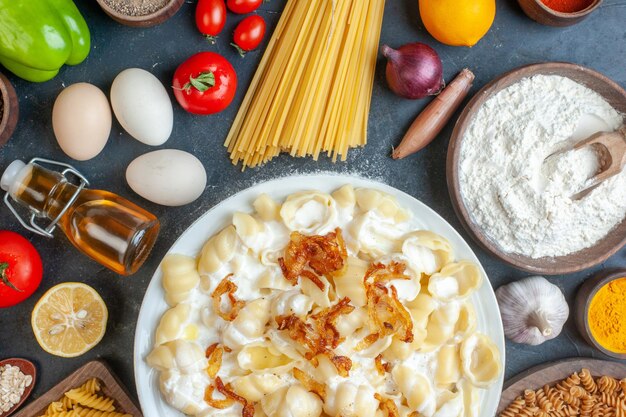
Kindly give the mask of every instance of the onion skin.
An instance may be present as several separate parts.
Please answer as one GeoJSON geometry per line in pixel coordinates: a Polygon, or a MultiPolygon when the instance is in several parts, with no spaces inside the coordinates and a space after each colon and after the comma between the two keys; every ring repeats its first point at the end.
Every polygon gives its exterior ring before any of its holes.
{"type": "Polygon", "coordinates": [[[417,117],[408,130],[398,147],[393,150],[392,159],[401,159],[419,151],[431,143],[444,127],[465,98],[471,88],[475,75],[468,69],[464,69],[457,76],[417,117]]]}
{"type": "Polygon", "coordinates": [[[418,99],[437,94],[442,90],[444,86],[442,62],[435,50],[423,43],[411,43],[403,46],[396,50],[386,45],[382,45],[381,52],[387,59],[386,76],[390,89],[400,96],[411,99],[418,99]]]}

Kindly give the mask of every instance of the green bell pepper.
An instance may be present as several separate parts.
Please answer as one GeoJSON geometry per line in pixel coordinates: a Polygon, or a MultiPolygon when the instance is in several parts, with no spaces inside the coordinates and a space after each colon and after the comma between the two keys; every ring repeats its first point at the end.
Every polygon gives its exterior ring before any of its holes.
{"type": "Polygon", "coordinates": [[[18,76],[28,81],[41,82],[49,80],[56,76],[63,64],[74,65],[81,63],[89,55],[90,45],[90,34],[86,23],[80,12],[72,0],[0,0],[0,64],[18,76]]]}

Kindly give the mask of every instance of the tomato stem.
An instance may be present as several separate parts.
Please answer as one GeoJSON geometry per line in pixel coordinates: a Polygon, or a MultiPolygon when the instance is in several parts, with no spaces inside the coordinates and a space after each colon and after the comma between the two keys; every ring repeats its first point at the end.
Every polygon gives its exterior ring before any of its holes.
{"type": "Polygon", "coordinates": [[[239,54],[242,58],[246,56],[247,51],[243,49],[238,45],[234,43],[231,43],[232,46],[236,48],[239,54]]]}
{"type": "Polygon", "coordinates": [[[213,72],[209,71],[205,71],[200,73],[197,77],[190,76],[189,81],[183,86],[183,90],[185,90],[188,94],[192,88],[194,88],[201,92],[204,92],[215,85],[215,76],[213,72]]]}
{"type": "Polygon", "coordinates": [[[12,289],[19,292],[23,292],[24,291],[17,288],[16,288],[6,275],[6,271],[9,267],[9,263],[3,262],[5,263],[0,263],[0,280],[6,285],[12,289]]]}
{"type": "Polygon", "coordinates": [[[215,44],[218,37],[219,36],[208,35],[208,34],[204,36],[208,42],[213,45],[215,44]]]}

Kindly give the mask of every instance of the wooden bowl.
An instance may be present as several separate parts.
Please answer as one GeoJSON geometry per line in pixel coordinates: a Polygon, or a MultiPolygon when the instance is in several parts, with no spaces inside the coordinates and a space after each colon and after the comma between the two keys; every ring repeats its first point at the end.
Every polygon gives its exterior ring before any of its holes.
{"type": "Polygon", "coordinates": [[[128,391],[119,379],[105,362],[99,360],[95,360],[87,363],[60,382],[44,394],[19,411],[14,417],[29,417],[40,416],[44,414],[49,404],[62,398],[67,391],[80,386],[92,378],[96,378],[101,383],[101,390],[98,395],[104,395],[114,400],[117,413],[129,414],[133,417],[141,417],[143,416],[140,410],[133,401],[128,391]]]}
{"type": "Polygon", "coordinates": [[[540,0],[517,0],[520,6],[527,16],[541,24],[552,26],[563,27],[572,25],[578,23],[587,17],[591,13],[599,7],[603,0],[595,0],[586,8],[580,11],[571,13],[562,13],[549,8],[540,0]]]}
{"type": "Polygon", "coordinates": [[[460,152],[463,138],[480,107],[491,97],[503,89],[525,78],[540,74],[565,76],[597,92],[620,113],[626,114],[626,91],[617,84],[601,74],[587,68],[569,63],[552,62],[525,66],[502,75],[489,83],[475,95],[462,112],[453,130],[447,156],[447,178],[448,188],[455,211],[465,229],[483,249],[502,261],[527,272],[549,275],[566,274],[589,268],[604,261],[614,254],[626,244],[626,221],[622,221],[606,236],[591,247],[565,256],[536,258],[505,252],[494,242],[487,237],[479,226],[474,223],[462,199],[459,182],[460,152]]]}
{"type": "Polygon", "coordinates": [[[9,80],[0,72],[0,94],[3,104],[3,111],[0,120],[0,146],[4,145],[9,140],[15,129],[19,115],[19,105],[17,96],[15,91],[9,80]]]}
{"type": "Polygon", "coordinates": [[[184,2],[184,0],[169,0],[165,6],[153,13],[147,15],[137,16],[133,16],[121,13],[112,8],[103,0],[97,0],[97,2],[104,11],[114,20],[124,25],[135,27],[148,27],[157,25],[165,21],[177,13],[184,2]]]}
{"type": "Polygon", "coordinates": [[[37,376],[36,368],[33,363],[25,359],[19,358],[11,358],[0,361],[0,367],[7,365],[16,366],[20,369],[23,374],[32,376],[32,381],[30,385],[25,388],[24,392],[21,397],[19,402],[6,412],[0,414],[3,417],[7,417],[15,412],[24,402],[30,395],[36,382],[37,376]]]}
{"type": "Polygon", "coordinates": [[[578,291],[575,301],[576,318],[576,324],[579,331],[588,344],[609,356],[617,359],[626,360],[626,353],[619,353],[608,350],[598,343],[591,332],[588,320],[588,312],[591,301],[600,289],[612,281],[621,278],[626,278],[626,269],[620,269],[611,271],[604,271],[593,278],[586,281],[578,291]]]}

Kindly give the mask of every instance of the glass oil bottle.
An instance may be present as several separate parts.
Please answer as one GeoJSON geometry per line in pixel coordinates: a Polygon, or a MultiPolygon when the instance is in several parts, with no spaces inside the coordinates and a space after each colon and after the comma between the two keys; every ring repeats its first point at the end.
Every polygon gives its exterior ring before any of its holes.
{"type": "Polygon", "coordinates": [[[129,275],[135,273],[147,258],[156,240],[159,230],[159,220],[152,214],[118,195],[105,191],[88,189],[89,183],[85,177],[69,165],[36,157],[27,164],[15,160],[5,171],[0,181],[1,188],[7,192],[4,198],[5,203],[24,227],[33,232],[51,238],[56,227],[61,228],[72,244],[86,255],[108,268],[121,275],[129,275]],[[29,209],[31,214],[29,223],[22,218],[11,203],[10,199],[29,209]],[[45,228],[39,226],[36,219],[47,218],[52,222],[45,228]],[[62,173],[45,168],[42,163],[64,168],[62,173]],[[78,185],[71,183],[68,178],[69,173],[81,181],[78,185]]]}

